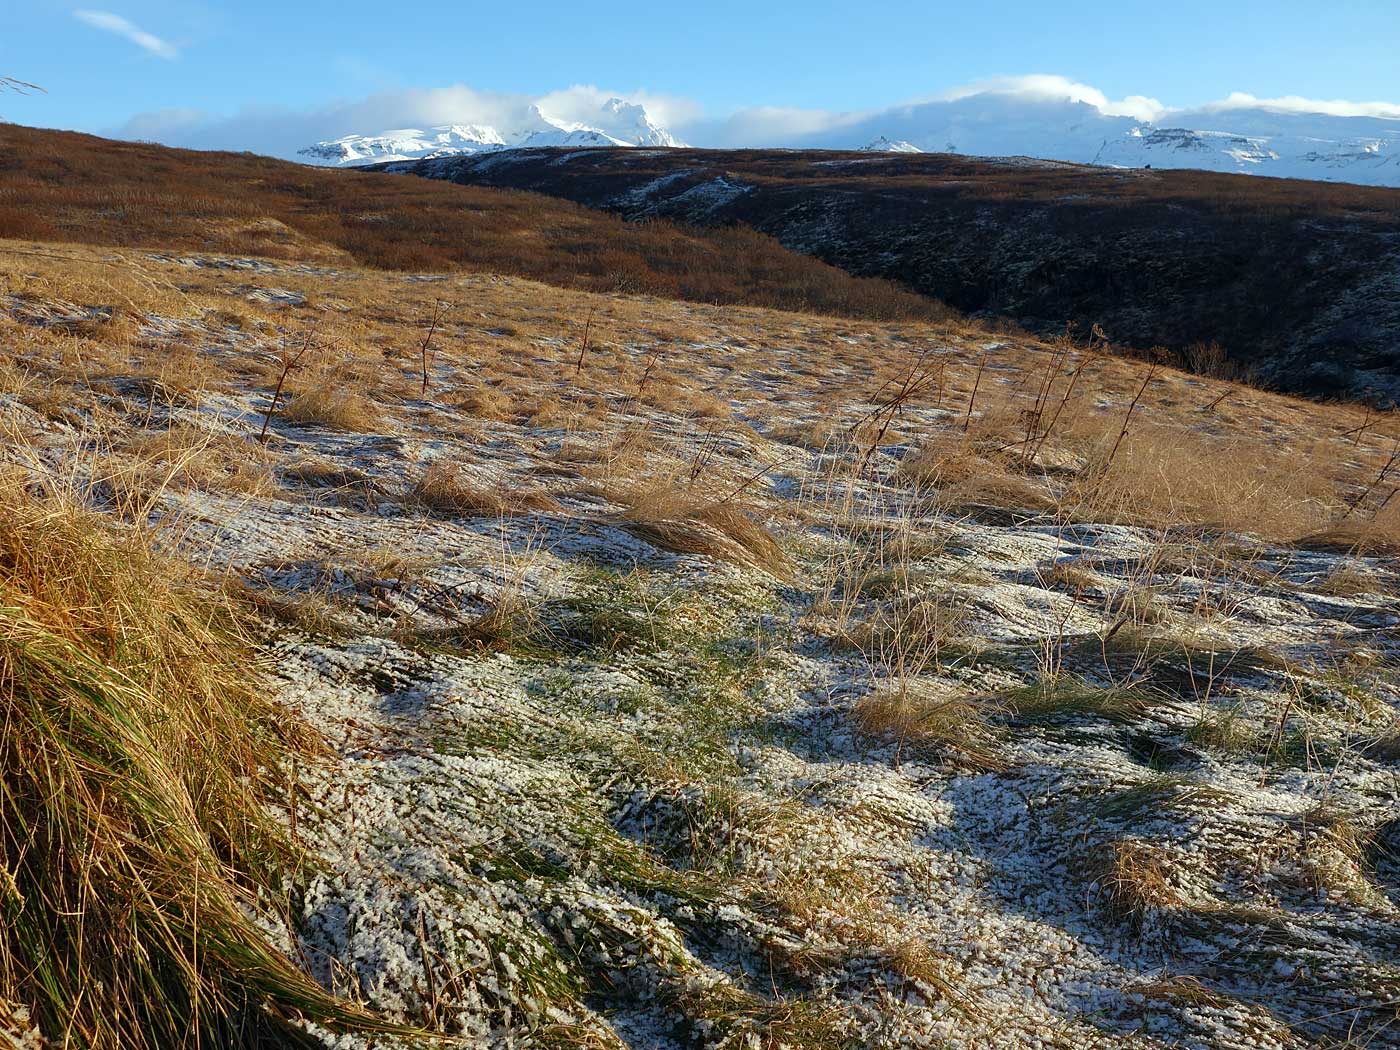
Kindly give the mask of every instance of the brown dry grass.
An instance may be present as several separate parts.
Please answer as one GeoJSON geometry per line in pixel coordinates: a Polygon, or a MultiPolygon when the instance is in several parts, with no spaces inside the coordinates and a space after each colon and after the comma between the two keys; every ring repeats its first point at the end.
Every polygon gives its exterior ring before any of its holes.
{"type": "MultiPolygon", "coordinates": [[[[643,490],[649,477],[678,475],[681,491],[697,454],[733,465],[731,450],[760,441],[746,421],[753,421],[793,459],[821,444],[821,461],[847,472],[865,458],[870,472],[888,471],[917,498],[945,507],[1010,507],[1058,517],[1242,529],[1271,539],[1384,552],[1400,541],[1400,498],[1378,511],[1391,488],[1382,483],[1344,519],[1347,504],[1374,482],[1393,446],[1394,421],[1342,405],[1317,405],[1162,369],[1148,385],[1114,454],[1127,406],[1143,384],[1142,363],[1074,352],[1040,398],[1052,353],[1030,341],[948,356],[938,384],[913,400],[871,453],[871,429],[858,425],[880,390],[899,380],[917,347],[975,345],[986,336],[974,328],[895,324],[865,326],[755,309],[703,307],[582,294],[515,281],[462,276],[435,283],[402,282],[388,275],[346,268],[333,276],[280,272],[262,281],[304,295],[309,304],[244,320],[247,277],[83,250],[0,245],[0,276],[75,304],[119,302],[136,316],[173,318],[185,327],[177,338],[140,333],[124,346],[31,323],[9,324],[4,385],[49,418],[111,414],[112,402],[94,404],[85,382],[107,377],[129,398],[125,369],[141,372],[139,412],[254,386],[269,393],[275,381],[275,347],[315,331],[314,367],[291,376],[287,417],[385,433],[415,421],[462,440],[517,440],[520,427],[564,432],[548,456],[617,490],[643,490]],[[439,301],[473,303],[445,310],[434,350],[447,381],[440,402],[418,403],[418,342],[439,301]],[[1057,412],[1046,413],[1031,457],[1024,456],[1025,416],[1040,401],[1059,407],[1069,369],[1083,367],[1076,389],[1057,412]],[[593,350],[578,364],[582,320],[592,312],[593,350]],[[735,418],[696,420],[705,398],[735,418]],[[1223,391],[1231,396],[1208,414],[1200,411],[1223,391]],[[965,412],[977,382],[975,412],[965,412]],[[885,454],[904,444],[897,463],[885,454]]],[[[681,507],[678,514],[645,512],[691,551],[715,539],[698,509],[681,507]]],[[[722,503],[746,479],[743,469],[702,470],[695,505],[722,503]]],[[[762,484],[743,490],[741,514],[713,511],[720,536],[772,511],[762,484]]],[[[772,550],[751,535],[755,551],[772,550]]]]}
{"type": "Polygon", "coordinates": [[[379,407],[363,393],[353,389],[313,386],[307,386],[300,389],[293,389],[285,406],[275,416],[287,423],[298,426],[322,426],[340,430],[366,432],[374,430],[382,423],[379,407]]]}
{"type": "Polygon", "coordinates": [[[1132,431],[1110,463],[1107,434],[1091,439],[1086,449],[1088,465],[1064,493],[1063,504],[1080,520],[1127,521],[1152,525],[1202,525],[1275,537],[1296,537],[1336,516],[1338,496],[1319,454],[1282,448],[1240,437],[1214,437],[1179,427],[1148,423],[1132,431]]]}
{"type": "Polygon", "coordinates": [[[211,433],[187,424],[178,424],[167,429],[138,431],[122,442],[114,453],[105,458],[101,466],[102,481],[123,505],[133,506],[151,499],[164,489],[178,490],[187,488],[248,494],[265,494],[274,488],[268,455],[261,447],[244,438],[211,433]]]}
{"type": "Polygon", "coordinates": [[[503,483],[485,484],[474,478],[457,463],[438,461],[429,465],[408,494],[410,502],[434,514],[449,516],[489,516],[498,517],[529,511],[560,509],[558,502],[544,492],[519,488],[503,483]]]}
{"type": "Polygon", "coordinates": [[[1151,910],[1176,907],[1183,903],[1183,898],[1173,885],[1172,876],[1177,862],[1168,851],[1149,843],[1134,839],[1120,839],[1103,846],[1103,870],[1099,879],[1107,907],[1119,917],[1134,923],[1140,923],[1151,910]]]}
{"type": "Polygon", "coordinates": [[[480,271],[522,275],[561,286],[711,302],[747,303],[862,317],[940,317],[948,311],[887,281],[858,278],[786,249],[770,238],[747,229],[696,231],[661,222],[637,224],[538,194],[468,187],[404,176],[321,169],[244,154],[187,151],[0,124],[0,237],[36,241],[220,252],[411,271],[480,271]]]}
{"type": "Polygon", "coordinates": [[[852,709],[853,720],[861,732],[876,739],[893,740],[901,750],[928,755],[963,768],[979,771],[1005,769],[1006,764],[999,754],[996,734],[988,723],[989,708],[966,696],[934,696],[912,688],[880,688],[862,697],[852,709]]]}
{"type": "Polygon", "coordinates": [[[668,482],[641,482],[608,492],[609,498],[621,506],[616,519],[630,532],[659,547],[679,553],[705,555],[723,561],[759,568],[782,580],[790,577],[794,568],[785,552],[759,518],[755,509],[729,496],[718,497],[668,482]]]}
{"type": "Polygon", "coordinates": [[[42,1030],[94,1050],[197,1045],[253,1046],[296,1037],[286,1019],[305,1015],[388,1029],[352,1007],[337,1001],[273,947],[252,913],[285,897],[295,851],[267,808],[284,790],[277,767],[292,750],[313,751],[317,742],[300,722],[275,708],[247,674],[248,649],[234,607],[209,580],[152,550],[150,535],[116,530],[57,493],[37,494],[14,474],[6,476],[0,508],[0,695],[6,732],[0,736],[0,861],[3,865],[5,922],[0,937],[0,1002],[24,1005],[42,1030]]]}

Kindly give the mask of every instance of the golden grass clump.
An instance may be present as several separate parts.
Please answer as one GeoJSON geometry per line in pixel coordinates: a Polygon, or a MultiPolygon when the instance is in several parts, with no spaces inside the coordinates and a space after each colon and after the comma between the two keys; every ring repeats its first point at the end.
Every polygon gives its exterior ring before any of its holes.
{"type": "Polygon", "coordinates": [[[619,519],[623,527],[633,534],[661,548],[679,553],[703,555],[731,563],[759,568],[780,579],[791,578],[792,563],[778,542],[752,511],[736,500],[713,497],[682,486],[658,483],[633,485],[609,494],[621,507],[619,519]]]}
{"type": "Polygon", "coordinates": [[[969,599],[954,593],[940,593],[921,588],[911,595],[901,594],[874,609],[846,632],[846,640],[874,663],[910,674],[938,664],[946,658],[963,655],[967,651],[969,634],[973,634],[969,599]]]}
{"type": "Polygon", "coordinates": [[[190,425],[178,424],[166,429],[137,432],[123,442],[118,453],[104,459],[104,483],[120,506],[131,507],[144,505],[166,489],[186,489],[252,495],[265,494],[275,486],[266,450],[239,436],[212,433],[190,425]]]}
{"type": "Polygon", "coordinates": [[[379,422],[379,408],[366,396],[352,389],[327,385],[308,385],[292,391],[289,403],[278,413],[285,422],[300,426],[322,426],[343,431],[371,431],[379,422]]]}
{"type": "Polygon", "coordinates": [[[431,463],[409,492],[409,502],[431,513],[446,516],[503,516],[534,510],[558,510],[559,503],[546,493],[538,490],[513,489],[504,484],[487,485],[472,477],[458,463],[439,460],[431,463]]]}
{"type": "Polygon", "coordinates": [[[1121,839],[1104,846],[1103,869],[1100,880],[1108,908],[1118,916],[1135,924],[1141,923],[1151,910],[1179,907],[1184,900],[1172,884],[1173,858],[1168,851],[1144,841],[1133,839],[1121,839]]]}
{"type": "Polygon", "coordinates": [[[894,479],[919,491],[936,491],[945,502],[952,506],[982,504],[1039,510],[1049,505],[1050,497],[1045,486],[1014,471],[996,447],[970,439],[967,435],[945,432],[930,436],[912,453],[901,461],[895,472],[894,479]]]}
{"type": "Polygon", "coordinates": [[[60,499],[34,496],[11,477],[0,501],[0,684],[6,730],[0,738],[0,903],[5,919],[0,938],[0,1002],[20,1004],[46,1037],[89,1048],[285,1045],[296,1036],[288,1021],[300,1016],[374,1027],[373,1019],[329,995],[271,945],[251,914],[284,904],[293,846],[265,808],[278,791],[275,768],[288,751],[314,749],[314,737],[251,683],[233,610],[205,580],[154,552],[139,532],[117,532],[60,499]]]}
{"type": "Polygon", "coordinates": [[[1175,426],[1138,425],[1113,453],[1114,434],[1105,431],[1091,447],[1087,470],[1066,489],[1064,504],[1078,520],[1122,521],[1158,526],[1193,524],[1240,530],[1272,538],[1295,538],[1326,522],[1335,508],[1333,487],[1324,470],[1308,456],[1267,442],[1222,438],[1175,426]]]}
{"type": "Polygon", "coordinates": [[[865,696],[853,708],[853,718],[860,731],[868,736],[883,739],[893,739],[900,748],[937,757],[963,768],[980,771],[992,771],[1007,768],[998,751],[996,731],[987,722],[988,709],[981,702],[965,696],[933,696],[915,688],[877,689],[865,696]]]}
{"type": "Polygon", "coordinates": [[[483,383],[476,383],[462,388],[454,393],[450,401],[456,409],[475,418],[490,421],[506,421],[511,419],[513,415],[514,400],[509,391],[498,385],[494,386],[483,383]]]}

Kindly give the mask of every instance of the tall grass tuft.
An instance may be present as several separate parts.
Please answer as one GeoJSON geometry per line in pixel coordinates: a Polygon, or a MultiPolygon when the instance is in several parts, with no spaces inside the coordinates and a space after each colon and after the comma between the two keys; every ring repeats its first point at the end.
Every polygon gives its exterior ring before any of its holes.
{"type": "Polygon", "coordinates": [[[373,1028],[388,1027],[328,994],[271,944],[253,914],[274,914],[286,902],[295,849],[266,808],[277,792],[276,767],[290,751],[313,751],[314,737],[249,681],[246,650],[231,606],[194,572],[155,552],[144,535],[114,530],[77,507],[9,481],[0,485],[0,900],[0,1000],[22,1005],[44,1036],[66,1046],[97,1048],[296,1045],[295,1018],[373,1028]]]}

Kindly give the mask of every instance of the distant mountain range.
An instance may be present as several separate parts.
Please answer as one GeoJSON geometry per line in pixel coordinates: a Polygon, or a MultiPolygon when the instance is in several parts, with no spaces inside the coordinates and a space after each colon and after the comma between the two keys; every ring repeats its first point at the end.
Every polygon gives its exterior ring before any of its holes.
{"type": "MultiPolygon", "coordinates": [[[[1400,119],[1308,113],[1257,105],[1171,111],[1154,121],[1108,114],[1090,103],[989,91],[953,99],[919,103],[838,119],[821,131],[772,135],[774,141],[746,143],[755,147],[949,153],[976,156],[1020,156],[1124,168],[1183,168],[1400,187],[1400,119]]],[[[466,155],[520,148],[555,147],[681,147],[678,137],[652,119],[643,105],[613,97],[582,122],[561,120],[532,105],[525,120],[512,127],[465,124],[352,135],[311,145],[299,152],[314,163],[343,166],[466,155]]]]}
{"type": "Polygon", "coordinates": [[[790,143],[805,148],[853,149],[954,153],[973,156],[1021,156],[1124,168],[1182,168],[1400,187],[1400,119],[1330,115],[1260,107],[1225,108],[1169,112],[1154,122],[1106,114],[1088,103],[988,93],[888,110],[790,143]]]}
{"type": "Polygon", "coordinates": [[[356,134],[314,144],[298,152],[314,162],[340,166],[467,155],[517,148],[572,147],[626,147],[633,146],[678,147],[685,145],[651,120],[644,106],[613,97],[601,106],[593,123],[568,122],[547,115],[536,105],[530,105],[526,121],[503,131],[493,126],[476,124],[446,125],[425,130],[401,129],[370,135],[356,134]]]}

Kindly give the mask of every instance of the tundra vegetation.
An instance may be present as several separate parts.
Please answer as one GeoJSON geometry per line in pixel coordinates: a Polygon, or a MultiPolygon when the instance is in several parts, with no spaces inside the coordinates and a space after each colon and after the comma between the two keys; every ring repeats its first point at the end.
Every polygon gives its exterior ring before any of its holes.
{"type": "Polygon", "coordinates": [[[0,1025],[15,1046],[409,1046],[440,1040],[505,1047],[1374,1047],[1395,1042],[1400,998],[1399,666],[1400,426],[1390,413],[1305,402],[1115,354],[1101,339],[1000,337],[949,316],[833,316],[546,284],[464,259],[438,269],[392,265],[310,226],[274,225],[279,247],[103,240],[90,246],[47,205],[29,231],[0,242],[0,417],[6,428],[0,539],[0,693],[5,707],[1,844],[0,1025]]]}

